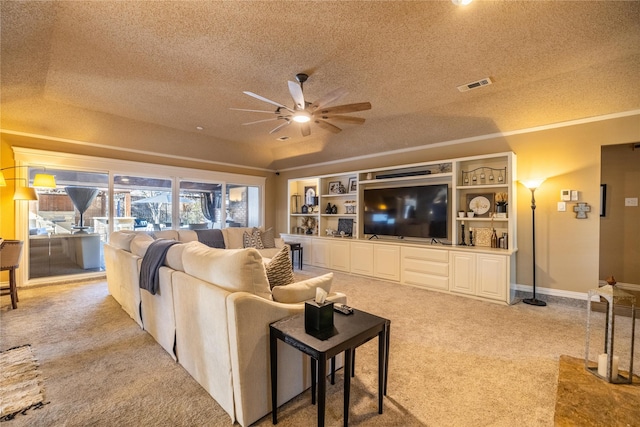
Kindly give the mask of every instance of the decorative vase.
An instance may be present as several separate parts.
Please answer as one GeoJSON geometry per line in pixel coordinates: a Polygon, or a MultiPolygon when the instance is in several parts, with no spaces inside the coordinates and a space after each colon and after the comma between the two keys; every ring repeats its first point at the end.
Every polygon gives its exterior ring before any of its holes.
{"type": "Polygon", "coordinates": [[[313,232],[311,228],[309,228],[306,230],[306,234],[309,235],[313,234],[313,232]]]}
{"type": "Polygon", "coordinates": [[[497,202],[496,205],[496,213],[506,213],[507,211],[507,203],[505,202],[497,202]]]}
{"type": "Polygon", "coordinates": [[[326,208],[325,211],[326,214],[331,214],[332,210],[331,204],[329,203],[328,203],[326,208]]]}
{"type": "Polygon", "coordinates": [[[333,205],[332,209],[331,207],[331,212],[332,214],[336,214],[338,213],[337,209],[337,205],[333,205]]]}
{"type": "Polygon", "coordinates": [[[498,248],[498,239],[497,234],[495,229],[492,230],[491,241],[491,248],[498,248]]]}

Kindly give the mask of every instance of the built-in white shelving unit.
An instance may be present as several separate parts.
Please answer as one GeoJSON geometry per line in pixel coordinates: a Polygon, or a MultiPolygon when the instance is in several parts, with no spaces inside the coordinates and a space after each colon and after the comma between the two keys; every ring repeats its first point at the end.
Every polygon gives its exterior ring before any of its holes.
{"type": "Polygon", "coordinates": [[[339,174],[293,179],[289,181],[289,233],[282,233],[285,241],[301,243],[304,247],[304,263],[321,267],[370,276],[401,283],[493,301],[512,303],[515,292],[515,254],[517,250],[516,231],[517,227],[515,179],[516,175],[516,157],[513,152],[501,153],[349,172],[339,174]],[[448,184],[447,238],[425,239],[384,236],[371,240],[372,236],[364,234],[363,219],[363,193],[368,189],[384,187],[422,185],[448,184]],[[308,232],[301,228],[304,220],[313,219],[315,226],[308,232]],[[501,247],[492,247],[492,236],[495,231],[495,244],[500,243],[501,247]],[[506,205],[498,207],[497,200],[506,200],[506,205]],[[352,233],[338,233],[347,229],[352,233]],[[473,211],[473,217],[468,216],[468,211],[473,211]]]}

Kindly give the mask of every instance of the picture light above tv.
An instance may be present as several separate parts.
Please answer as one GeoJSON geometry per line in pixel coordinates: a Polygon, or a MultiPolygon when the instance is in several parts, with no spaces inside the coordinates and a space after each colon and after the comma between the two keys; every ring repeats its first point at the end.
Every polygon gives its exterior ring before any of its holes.
{"type": "Polygon", "coordinates": [[[365,188],[363,193],[364,205],[363,215],[364,235],[389,236],[399,238],[438,238],[447,239],[449,227],[448,188],[448,184],[433,184],[429,185],[382,188],[365,188]]]}

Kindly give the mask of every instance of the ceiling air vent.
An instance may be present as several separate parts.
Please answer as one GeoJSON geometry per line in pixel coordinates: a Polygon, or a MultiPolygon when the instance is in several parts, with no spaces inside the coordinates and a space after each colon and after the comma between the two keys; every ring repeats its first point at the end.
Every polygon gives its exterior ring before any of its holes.
{"type": "Polygon", "coordinates": [[[465,92],[474,89],[492,84],[492,83],[491,79],[487,77],[483,79],[463,85],[457,87],[457,89],[461,92],[465,92]]]}

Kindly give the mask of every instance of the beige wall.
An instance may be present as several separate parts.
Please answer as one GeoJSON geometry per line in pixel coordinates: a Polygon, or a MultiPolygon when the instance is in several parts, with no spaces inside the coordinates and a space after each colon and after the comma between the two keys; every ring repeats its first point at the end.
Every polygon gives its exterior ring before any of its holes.
{"type": "MultiPolygon", "coordinates": [[[[597,287],[599,276],[599,245],[600,225],[599,210],[600,154],[602,145],[620,144],[640,141],[640,115],[631,116],[495,138],[467,143],[351,161],[343,163],[282,172],[278,178],[278,202],[276,206],[277,230],[284,233],[287,229],[287,200],[286,187],[287,179],[300,177],[358,170],[382,166],[429,161],[473,155],[512,151],[517,154],[518,179],[546,176],[546,180],[536,192],[536,281],[539,288],[580,292],[597,287]],[[566,212],[557,212],[557,204],[562,189],[579,190],[580,202],[587,202],[592,210],[587,219],[577,220],[572,210],[575,203],[568,203],[566,212]]],[[[531,192],[522,185],[518,185],[518,225],[517,284],[532,285],[532,255],[531,192]]]]}
{"type": "Polygon", "coordinates": [[[625,207],[624,199],[628,197],[640,198],[640,148],[634,150],[632,143],[623,145],[607,146],[602,148],[601,180],[607,187],[605,216],[600,218],[600,275],[602,279],[612,274],[618,282],[636,284],[640,285],[640,207],[625,207]]]}

